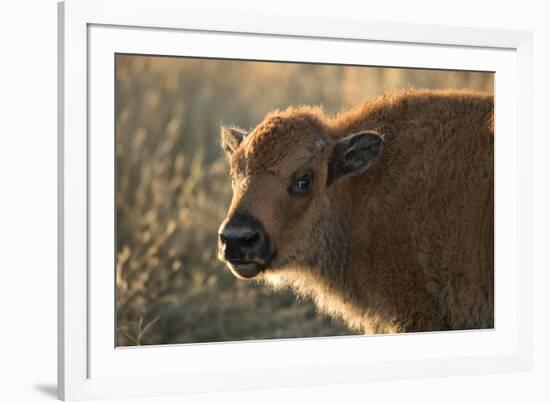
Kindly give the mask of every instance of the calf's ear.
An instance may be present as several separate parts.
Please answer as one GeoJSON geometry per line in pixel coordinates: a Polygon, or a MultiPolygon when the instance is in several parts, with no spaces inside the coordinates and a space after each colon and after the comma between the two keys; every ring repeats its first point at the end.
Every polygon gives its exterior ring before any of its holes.
{"type": "Polygon", "coordinates": [[[239,146],[247,134],[244,130],[233,127],[221,127],[221,146],[227,156],[231,156],[233,153],[239,146]]]}
{"type": "Polygon", "coordinates": [[[344,176],[360,174],[367,170],[371,161],[375,160],[381,153],[383,149],[383,139],[377,132],[371,131],[364,131],[347,136],[337,141],[334,146],[332,155],[329,161],[327,186],[344,176]]]}

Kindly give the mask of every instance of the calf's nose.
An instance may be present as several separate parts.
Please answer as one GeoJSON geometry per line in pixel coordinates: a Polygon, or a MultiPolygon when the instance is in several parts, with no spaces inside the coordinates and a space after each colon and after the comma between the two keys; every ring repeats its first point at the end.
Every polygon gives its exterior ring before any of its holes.
{"type": "Polygon", "coordinates": [[[220,226],[218,233],[223,258],[234,266],[241,265],[241,266],[252,263],[261,265],[266,263],[270,257],[271,244],[268,236],[263,226],[258,220],[248,213],[236,213],[220,226]]]}
{"type": "Polygon", "coordinates": [[[219,232],[220,242],[224,248],[224,255],[227,260],[238,264],[241,263],[254,262],[258,257],[259,251],[261,250],[265,236],[259,229],[248,226],[237,226],[230,224],[226,224],[221,227],[219,232]]]}

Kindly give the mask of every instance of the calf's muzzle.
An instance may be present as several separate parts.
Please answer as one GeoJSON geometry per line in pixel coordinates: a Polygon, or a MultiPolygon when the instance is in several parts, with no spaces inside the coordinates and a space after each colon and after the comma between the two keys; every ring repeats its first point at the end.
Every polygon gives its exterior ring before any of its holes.
{"type": "Polygon", "coordinates": [[[268,263],[272,255],[272,249],[270,240],[261,223],[256,219],[250,215],[245,213],[239,213],[232,216],[220,226],[218,233],[220,249],[220,258],[225,261],[234,274],[239,277],[248,279],[257,276],[265,267],[268,263]]]}

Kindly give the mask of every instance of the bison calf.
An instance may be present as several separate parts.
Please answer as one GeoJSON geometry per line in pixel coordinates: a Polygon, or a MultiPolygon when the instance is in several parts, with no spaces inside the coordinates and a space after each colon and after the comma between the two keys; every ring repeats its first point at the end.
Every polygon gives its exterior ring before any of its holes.
{"type": "Polygon", "coordinates": [[[219,230],[219,257],[237,277],[262,279],[276,286],[291,287],[300,294],[313,298],[320,310],[344,319],[351,328],[367,333],[385,333],[493,327],[493,97],[489,95],[452,91],[411,90],[370,100],[354,109],[329,117],[320,108],[300,107],[271,113],[249,134],[237,128],[222,128],[221,144],[229,160],[234,195],[227,216],[219,230]]]}

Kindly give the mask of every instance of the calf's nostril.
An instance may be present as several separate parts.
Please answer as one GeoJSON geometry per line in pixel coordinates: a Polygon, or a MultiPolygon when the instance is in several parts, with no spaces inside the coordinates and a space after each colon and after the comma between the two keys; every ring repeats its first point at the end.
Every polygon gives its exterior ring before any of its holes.
{"type": "Polygon", "coordinates": [[[259,235],[258,233],[254,233],[254,234],[247,235],[244,239],[244,243],[251,245],[255,243],[259,240],[259,235]]]}

